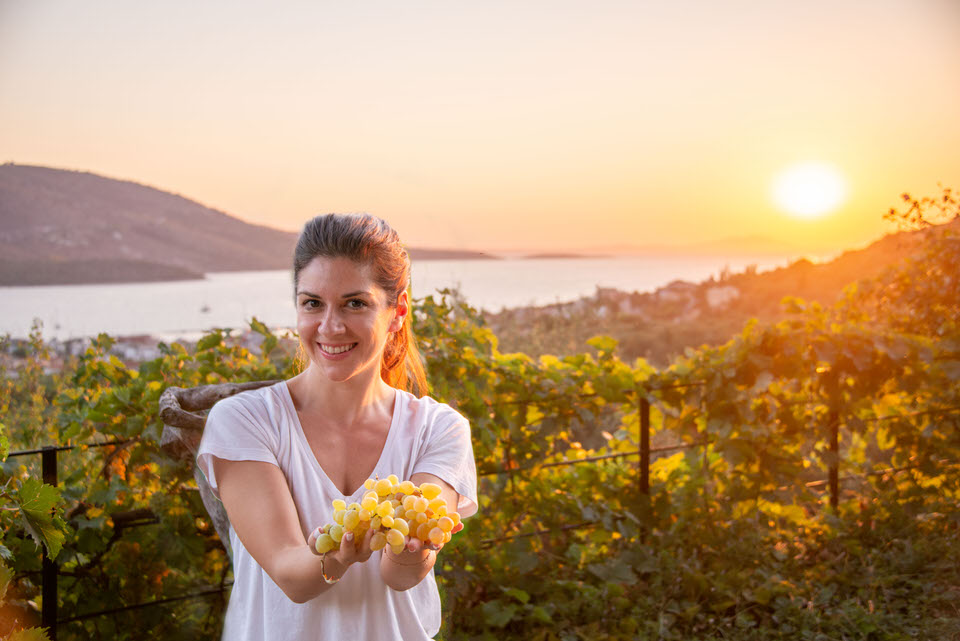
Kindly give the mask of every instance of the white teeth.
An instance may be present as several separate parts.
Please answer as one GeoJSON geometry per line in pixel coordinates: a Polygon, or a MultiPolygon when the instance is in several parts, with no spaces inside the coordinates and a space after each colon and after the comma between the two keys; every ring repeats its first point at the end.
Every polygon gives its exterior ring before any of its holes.
{"type": "Polygon", "coordinates": [[[321,348],[326,352],[330,354],[339,354],[350,350],[354,348],[356,344],[353,344],[341,346],[329,346],[321,344],[321,348]]]}

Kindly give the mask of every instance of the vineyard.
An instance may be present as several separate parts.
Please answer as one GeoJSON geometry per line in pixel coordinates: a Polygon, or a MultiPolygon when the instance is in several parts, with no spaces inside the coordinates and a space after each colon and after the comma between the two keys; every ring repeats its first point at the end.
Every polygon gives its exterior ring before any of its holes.
{"type": "MultiPolygon", "coordinates": [[[[664,369],[619,360],[615,340],[597,336],[577,355],[562,358],[502,353],[475,311],[443,295],[421,299],[414,318],[434,397],[450,403],[471,420],[480,485],[480,511],[444,549],[436,567],[444,604],[443,640],[706,639],[946,639],[960,636],[960,312],[960,237],[931,226],[924,252],[873,280],[856,284],[832,308],[788,299],[790,319],[769,327],[751,323],[725,345],[691,350],[664,369]]],[[[45,371],[48,348],[37,330],[21,368],[0,372],[0,414],[5,435],[0,585],[4,585],[0,636],[36,640],[43,608],[41,549],[46,549],[58,576],[57,639],[216,639],[232,581],[228,559],[199,497],[192,470],[161,451],[157,401],[165,387],[286,378],[297,368],[288,343],[254,320],[263,342],[256,351],[239,346],[228,330],[214,330],[189,349],[178,343],[162,346],[163,356],[132,369],[110,353],[112,340],[103,334],[63,370],[45,371]],[[57,487],[41,483],[41,455],[5,456],[53,444],[77,447],[59,452],[57,487]]],[[[949,191],[940,199],[908,202],[900,218],[922,225],[930,209],[960,212],[949,191]]]]}

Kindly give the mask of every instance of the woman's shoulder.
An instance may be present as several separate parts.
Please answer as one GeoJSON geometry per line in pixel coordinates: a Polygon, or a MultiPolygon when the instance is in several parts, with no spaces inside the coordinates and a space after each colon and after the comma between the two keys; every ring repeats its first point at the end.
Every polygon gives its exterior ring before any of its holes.
{"type": "Polygon", "coordinates": [[[261,387],[242,391],[217,401],[211,410],[211,414],[231,414],[240,413],[252,415],[272,414],[275,409],[284,405],[286,392],[284,380],[261,387]]]}

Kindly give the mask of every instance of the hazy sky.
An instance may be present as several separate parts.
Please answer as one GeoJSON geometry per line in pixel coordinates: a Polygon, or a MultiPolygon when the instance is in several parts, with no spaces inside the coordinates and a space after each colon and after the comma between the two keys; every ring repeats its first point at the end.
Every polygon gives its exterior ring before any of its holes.
{"type": "Polygon", "coordinates": [[[623,244],[673,244],[761,234],[814,252],[862,244],[884,232],[881,216],[905,191],[934,196],[938,182],[960,190],[960,3],[955,0],[585,2],[541,1],[425,2],[143,2],[92,0],[0,0],[0,160],[92,171],[173,191],[252,222],[296,230],[312,214],[368,210],[389,220],[410,245],[494,249],[580,249],[623,244]],[[839,209],[815,221],[790,217],[770,197],[777,173],[799,162],[832,164],[847,182],[849,197],[839,209]]]}

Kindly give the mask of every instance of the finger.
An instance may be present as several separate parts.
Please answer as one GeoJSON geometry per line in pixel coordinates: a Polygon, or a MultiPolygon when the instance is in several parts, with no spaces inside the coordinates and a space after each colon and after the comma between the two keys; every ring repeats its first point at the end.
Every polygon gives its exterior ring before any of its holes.
{"type": "Polygon", "coordinates": [[[339,553],[341,560],[345,563],[351,563],[354,561],[357,552],[355,542],[355,536],[353,532],[347,532],[342,536],[339,553]]]}
{"type": "Polygon", "coordinates": [[[315,545],[317,539],[322,532],[323,534],[323,528],[322,526],[313,530],[308,537],[307,542],[308,545],[315,554],[316,552],[315,545]]]}
{"type": "Polygon", "coordinates": [[[413,537],[409,537],[405,545],[406,549],[410,552],[419,552],[423,547],[423,543],[420,539],[413,537]]]}
{"type": "Polygon", "coordinates": [[[464,526],[462,522],[458,522],[453,528],[451,531],[452,533],[456,533],[462,530],[464,526]]]}

